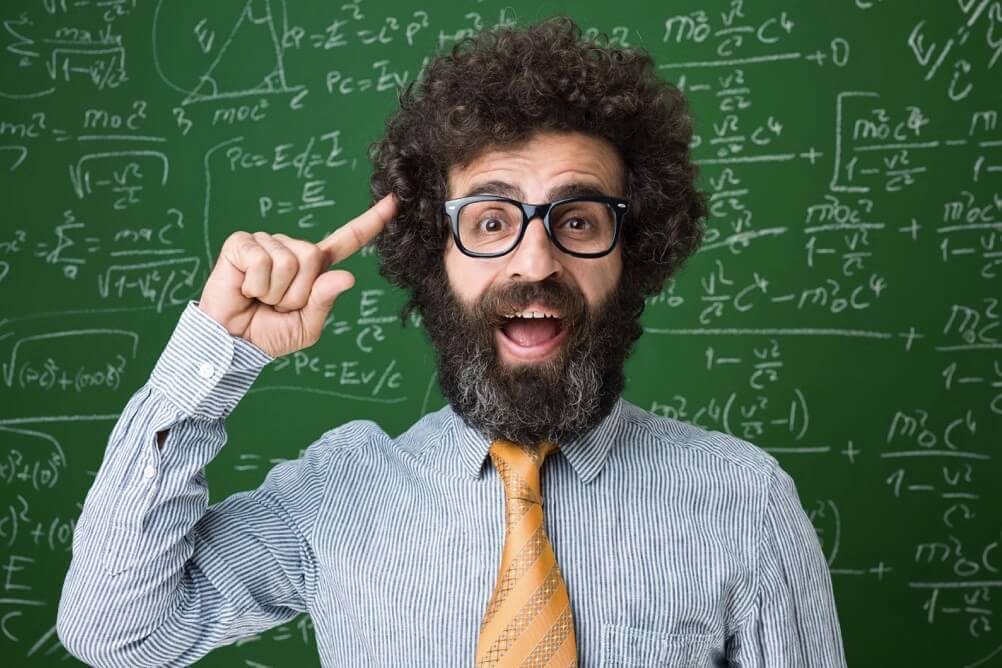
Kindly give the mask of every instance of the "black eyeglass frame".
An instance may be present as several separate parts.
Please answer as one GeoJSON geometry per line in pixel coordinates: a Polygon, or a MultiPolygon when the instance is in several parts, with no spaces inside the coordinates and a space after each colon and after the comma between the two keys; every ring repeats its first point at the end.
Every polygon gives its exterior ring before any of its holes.
{"type": "Polygon", "coordinates": [[[628,200],[616,197],[592,195],[569,197],[548,203],[532,204],[497,195],[482,194],[469,196],[445,201],[443,209],[450,220],[453,239],[461,252],[471,257],[486,258],[500,257],[512,252],[521,242],[529,223],[533,218],[539,217],[550,240],[559,250],[571,256],[585,258],[598,258],[607,255],[615,249],[628,208],[628,200]],[[555,207],[577,201],[595,202],[608,204],[615,214],[615,228],[610,248],[602,252],[586,253],[569,250],[557,241],[551,230],[549,216],[551,210],[555,207]],[[509,203],[519,207],[523,215],[523,220],[517,237],[511,247],[502,252],[485,253],[469,250],[461,242],[459,230],[459,213],[466,205],[484,201],[497,201],[509,203]]]}

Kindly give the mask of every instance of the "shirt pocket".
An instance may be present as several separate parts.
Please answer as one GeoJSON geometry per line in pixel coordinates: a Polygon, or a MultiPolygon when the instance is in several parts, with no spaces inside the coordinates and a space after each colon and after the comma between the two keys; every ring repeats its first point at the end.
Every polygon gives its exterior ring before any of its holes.
{"type": "Polygon", "coordinates": [[[600,667],[632,667],[701,668],[714,665],[710,658],[713,636],[708,634],[681,634],[650,631],[623,625],[604,624],[602,629],[600,667]]]}

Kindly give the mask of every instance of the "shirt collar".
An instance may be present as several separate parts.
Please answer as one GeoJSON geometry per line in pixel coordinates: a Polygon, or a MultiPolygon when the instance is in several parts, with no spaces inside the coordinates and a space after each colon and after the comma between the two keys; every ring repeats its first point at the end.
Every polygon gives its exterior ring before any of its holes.
{"type": "MultiPolygon", "coordinates": [[[[623,405],[623,398],[619,397],[606,417],[592,430],[568,442],[559,444],[559,450],[566,458],[581,480],[587,484],[596,478],[604,466],[614,443],[618,439],[623,405]]],[[[452,420],[454,439],[458,452],[460,469],[467,475],[476,479],[481,477],[491,442],[481,433],[469,425],[447,405],[452,420]]]]}

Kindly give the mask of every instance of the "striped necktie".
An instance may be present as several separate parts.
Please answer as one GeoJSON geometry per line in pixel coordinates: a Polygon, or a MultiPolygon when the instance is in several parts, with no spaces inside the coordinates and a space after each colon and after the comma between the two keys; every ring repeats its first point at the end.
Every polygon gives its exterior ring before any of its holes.
{"type": "Polygon", "coordinates": [[[573,618],[567,589],[544,527],[540,478],[540,470],[547,455],[559,447],[546,441],[535,448],[499,439],[490,446],[489,453],[504,486],[506,518],[505,540],[495,588],[482,620],[476,653],[476,667],[499,668],[529,666],[543,668],[577,666],[577,657],[573,618]]]}

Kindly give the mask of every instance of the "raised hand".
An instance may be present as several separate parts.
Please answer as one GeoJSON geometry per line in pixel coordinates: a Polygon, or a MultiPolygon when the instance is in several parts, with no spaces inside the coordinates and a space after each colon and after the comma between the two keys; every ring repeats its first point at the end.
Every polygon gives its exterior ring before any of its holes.
{"type": "Polygon", "coordinates": [[[226,239],[200,298],[199,308],[225,327],[231,334],[245,338],[275,358],[313,345],[319,338],[326,318],[338,296],[354,285],[355,277],[347,271],[328,267],[349,257],[374,238],[397,212],[396,198],[391,193],[317,244],[282,234],[236,231],[226,239]]]}

